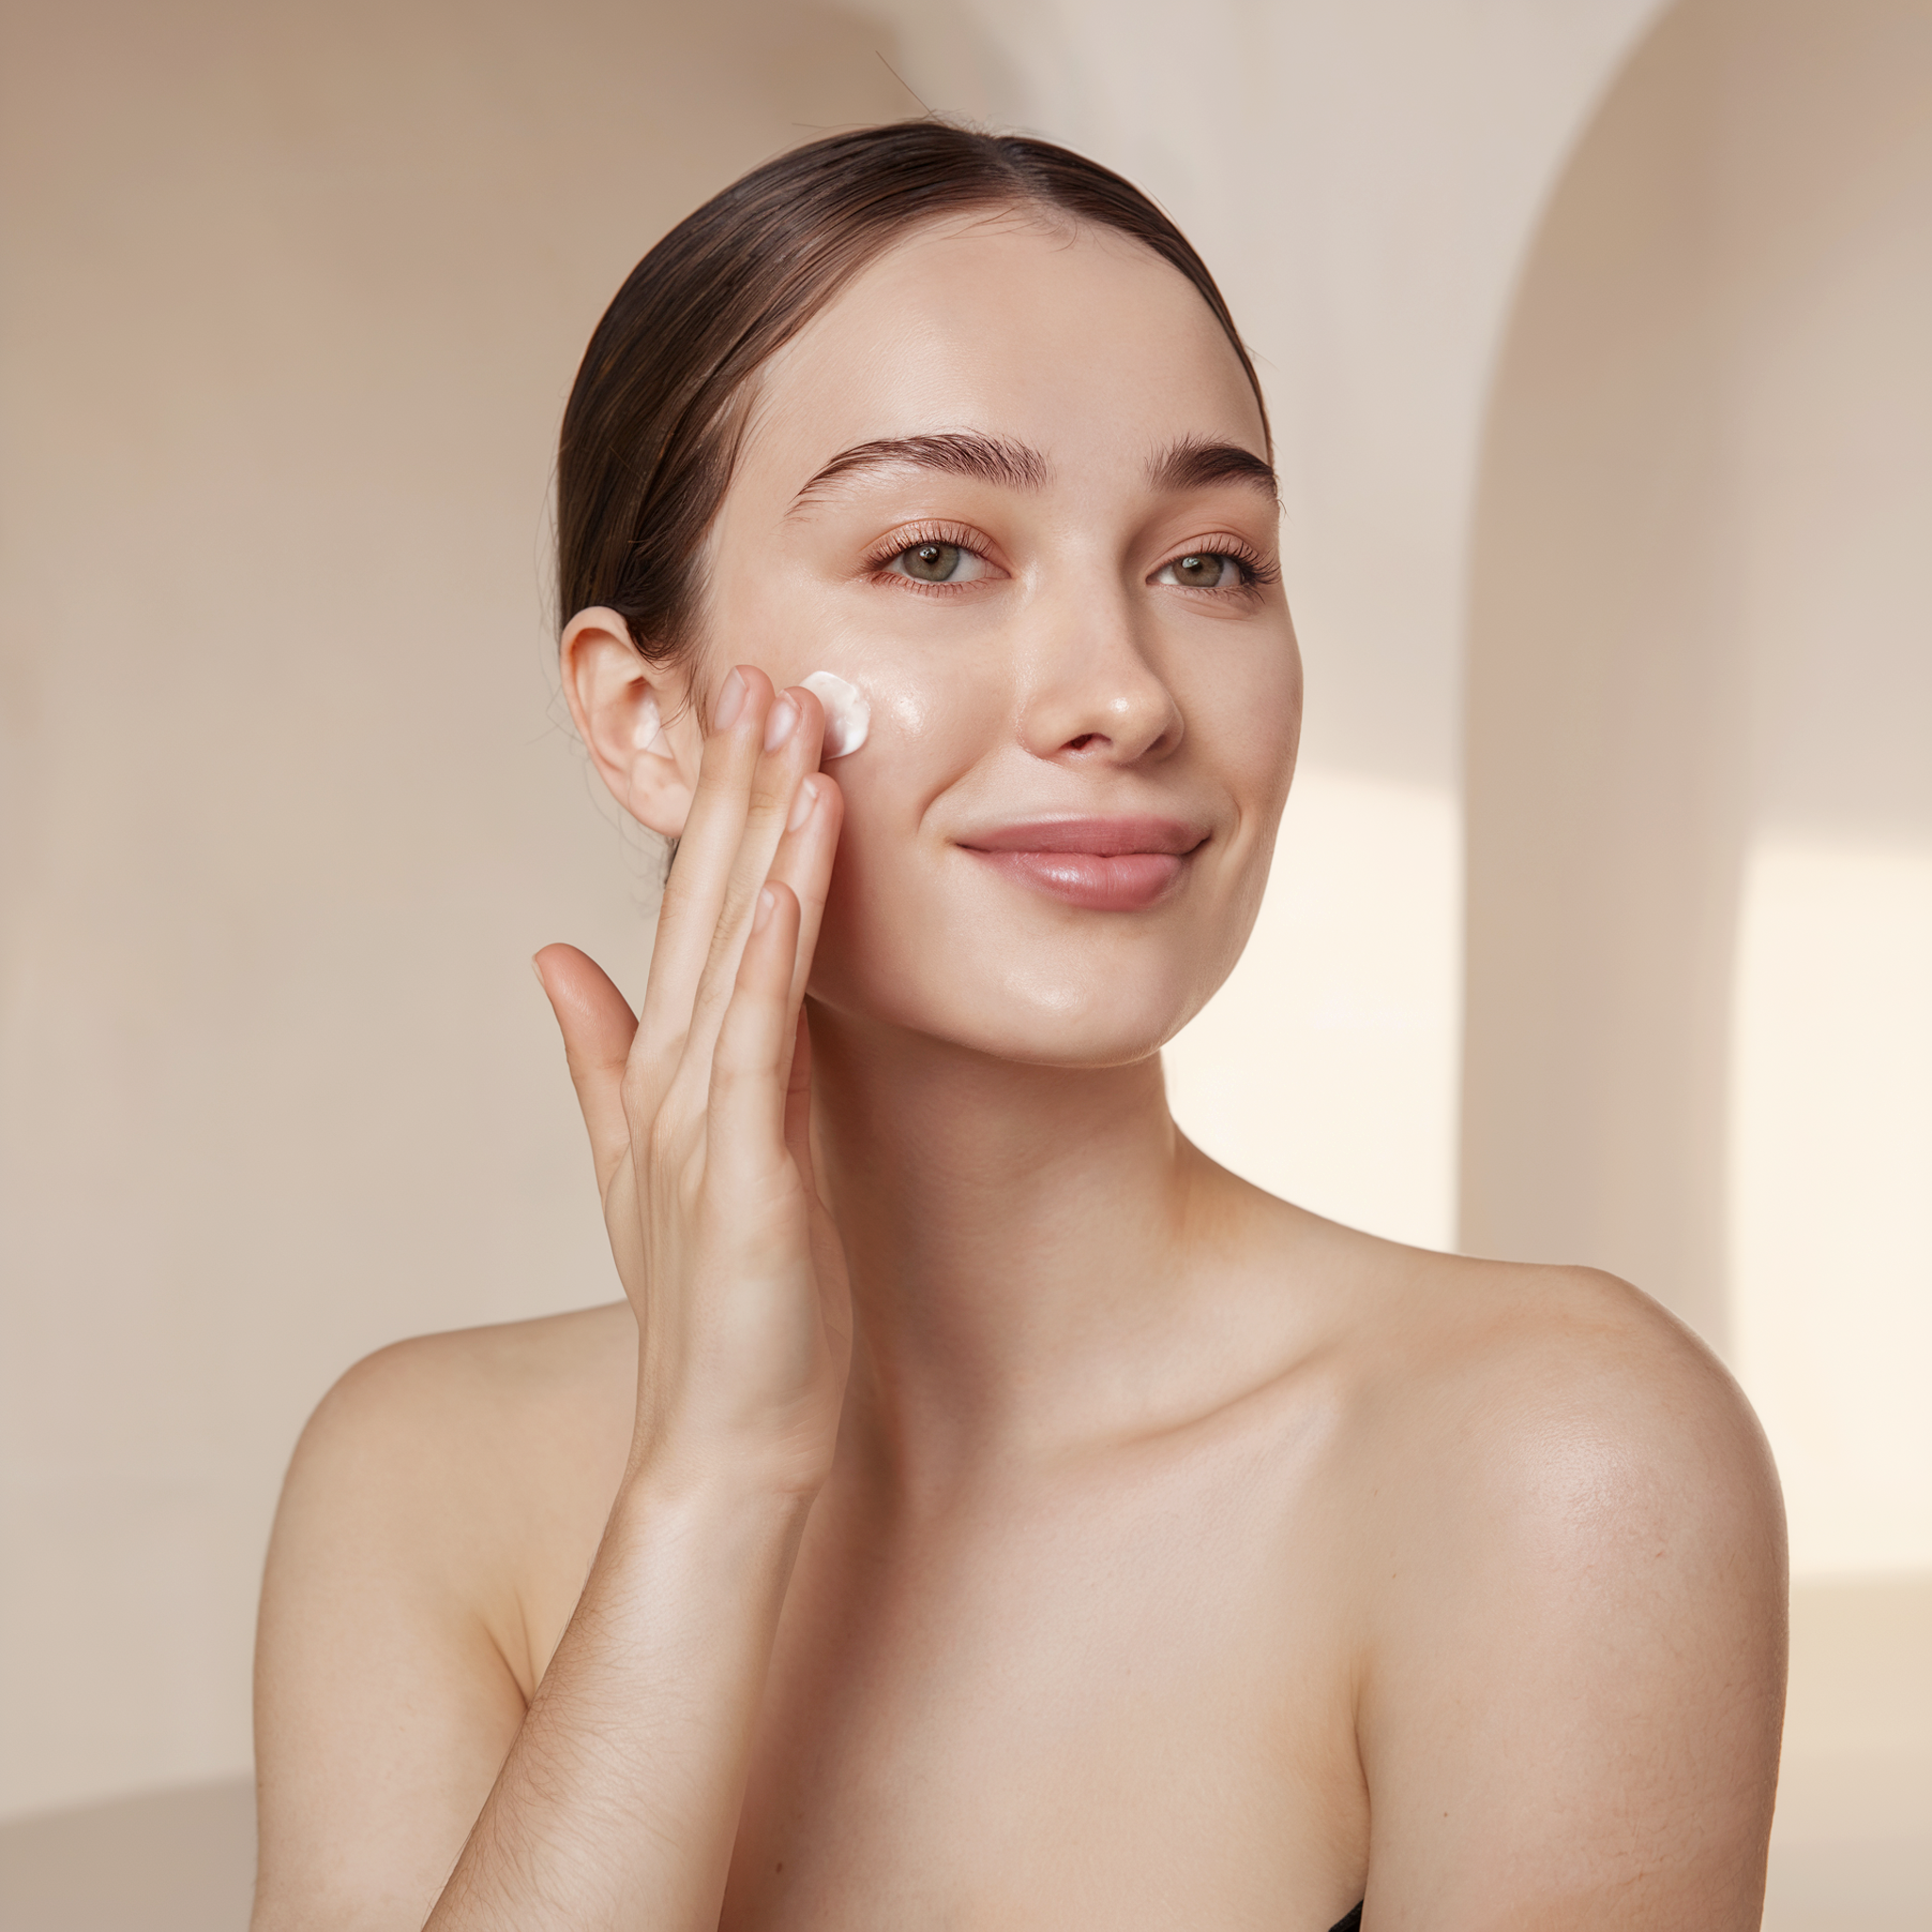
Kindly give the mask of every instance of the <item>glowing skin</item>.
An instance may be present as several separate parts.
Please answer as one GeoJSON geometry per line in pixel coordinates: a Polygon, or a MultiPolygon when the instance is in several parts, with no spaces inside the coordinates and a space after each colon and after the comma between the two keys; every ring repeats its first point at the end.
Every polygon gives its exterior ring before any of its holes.
{"type": "Polygon", "coordinates": [[[871,705],[858,688],[843,677],[827,671],[816,671],[800,680],[803,688],[811,691],[819,698],[824,712],[822,757],[828,760],[849,756],[863,746],[870,731],[871,705]]]}
{"type": "Polygon", "coordinates": [[[1190,1020],[1233,967],[1257,909],[1299,737],[1302,672],[1277,562],[1277,510],[1270,490],[1240,475],[1191,488],[1161,483],[1159,461],[1179,444],[1224,444],[1264,457],[1265,438],[1250,386],[1196,292],[1129,242],[995,220],[916,236],[872,267],[769,365],[710,550],[711,635],[771,641],[758,659],[782,688],[821,666],[863,688],[873,711],[865,757],[837,768],[847,813],[811,987],[825,1011],[941,1038],[1008,1061],[1098,1066],[1142,1059],[1190,1020]],[[1164,822],[1189,828],[1192,854],[1180,867],[1109,854],[989,861],[1018,826],[1107,820],[1164,822]],[[973,434],[1040,458],[1027,482],[884,460],[815,478],[850,451],[945,433],[973,434]],[[1096,314],[1134,314],[1138,326],[1099,339],[1096,314]],[[1155,873],[1170,874],[1164,891],[1136,896],[1155,873]],[[1081,891],[1041,890],[1087,874],[1081,891]]]}

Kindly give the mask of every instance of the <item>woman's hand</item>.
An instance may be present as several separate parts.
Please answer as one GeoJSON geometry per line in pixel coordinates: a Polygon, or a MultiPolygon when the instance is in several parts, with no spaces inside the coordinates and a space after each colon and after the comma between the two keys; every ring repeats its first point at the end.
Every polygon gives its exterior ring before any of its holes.
{"type": "MultiPolygon", "coordinates": [[[[617,1487],[575,1614],[533,1689],[514,1676],[479,1605],[475,1526],[492,1518],[492,1480],[450,1477],[448,1352],[445,1337],[423,1372],[420,1343],[346,1381],[308,1431],[285,1494],[263,1606],[264,1861],[258,1930],[324,1924],[519,1932],[702,1932],[718,1924],[774,1644],[804,1525],[830,1461],[850,1351],[842,1253],[810,1174],[808,1045],[801,1006],[841,819],[839,787],[817,772],[824,715],[810,691],[775,692],[762,673],[742,668],[726,678],[663,907],[641,1019],[593,962],[566,945],[538,955],[590,1132],[610,1239],[641,1329],[639,1401],[630,1469],[617,1487]]],[[[513,1589],[504,1596],[506,1627],[523,1614],[513,1589]]]]}
{"type": "Polygon", "coordinates": [[[850,1320],[843,1258],[836,1232],[814,1186],[809,1145],[809,1042],[802,1004],[842,816],[838,785],[817,771],[824,720],[818,698],[803,688],[777,694],[763,672],[741,666],[725,679],[703,750],[699,782],[662,904],[642,1013],[637,1018],[607,974],[575,947],[546,946],[535,962],[558,1021],[590,1138],[613,1254],[640,1327],[640,1390],[632,1470],[676,1483],[727,1470],[801,1495],[815,1491],[829,1465],[849,1357],[850,1320]]]}

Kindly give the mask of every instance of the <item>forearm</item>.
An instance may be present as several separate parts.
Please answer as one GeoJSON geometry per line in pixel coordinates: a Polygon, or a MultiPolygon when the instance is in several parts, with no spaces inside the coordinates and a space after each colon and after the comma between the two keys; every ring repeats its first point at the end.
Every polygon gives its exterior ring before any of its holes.
{"type": "Polygon", "coordinates": [[[644,1474],[622,1490],[578,1607],[428,1926],[434,1930],[641,1927],[658,1932],[716,1927],[774,1635],[808,1499],[725,1483],[674,1486],[644,1474]]]}

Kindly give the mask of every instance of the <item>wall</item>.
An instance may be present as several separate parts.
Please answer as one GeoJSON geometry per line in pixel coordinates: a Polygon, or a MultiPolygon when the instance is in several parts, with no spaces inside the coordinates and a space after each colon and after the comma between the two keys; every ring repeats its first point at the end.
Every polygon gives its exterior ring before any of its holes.
{"type": "Polygon", "coordinates": [[[1534,243],[1496,369],[1473,536],[1468,679],[1467,959],[1460,1191],[1463,1243],[1481,1251],[1606,1264],[1655,1291],[1725,1353],[1765,1422],[1786,1485],[1793,1572],[1791,1683],[1765,1926],[1778,1932],[1926,1924],[1932,1801],[1932,6],[1915,0],[1683,0],[1635,52],[1564,169],[1534,243]]]}
{"type": "Polygon", "coordinates": [[[586,0],[560,7],[78,0],[8,13],[1,115],[8,248],[0,529],[4,529],[4,964],[0,964],[0,1270],[6,1284],[0,1814],[246,1768],[253,1604],[279,1474],[305,1414],[349,1361],[398,1335],[602,1301],[616,1290],[553,1024],[525,962],[548,940],[573,938],[638,984],[655,874],[599,805],[555,704],[543,555],[556,421],[591,325],[638,255],[704,195],[818,122],[882,118],[908,102],[874,55],[880,30],[799,4],[708,6],[702,16],[586,0]]]}
{"type": "Polygon", "coordinates": [[[1689,0],[1642,45],[1569,165],[1536,242],[1499,369],[1475,525],[1469,678],[1469,966],[1463,1121],[1463,1241],[1477,1250],[1604,1264],[1652,1289],[1726,1353],[1766,1421],[1786,1483],[1798,1578],[1932,1569],[1932,4],[1907,0],[1689,0]]]}

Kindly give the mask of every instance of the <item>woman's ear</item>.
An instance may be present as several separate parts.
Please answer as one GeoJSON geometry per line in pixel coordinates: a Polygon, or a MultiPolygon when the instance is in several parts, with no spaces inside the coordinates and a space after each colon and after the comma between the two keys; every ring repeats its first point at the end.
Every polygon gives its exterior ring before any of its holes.
{"type": "Polygon", "coordinates": [[[681,836],[696,782],[703,735],[689,702],[688,679],[680,669],[651,663],[635,649],[625,618],[608,608],[594,607],[576,613],[563,632],[558,652],[562,687],[578,732],[612,796],[636,821],[669,839],[681,836]]]}

